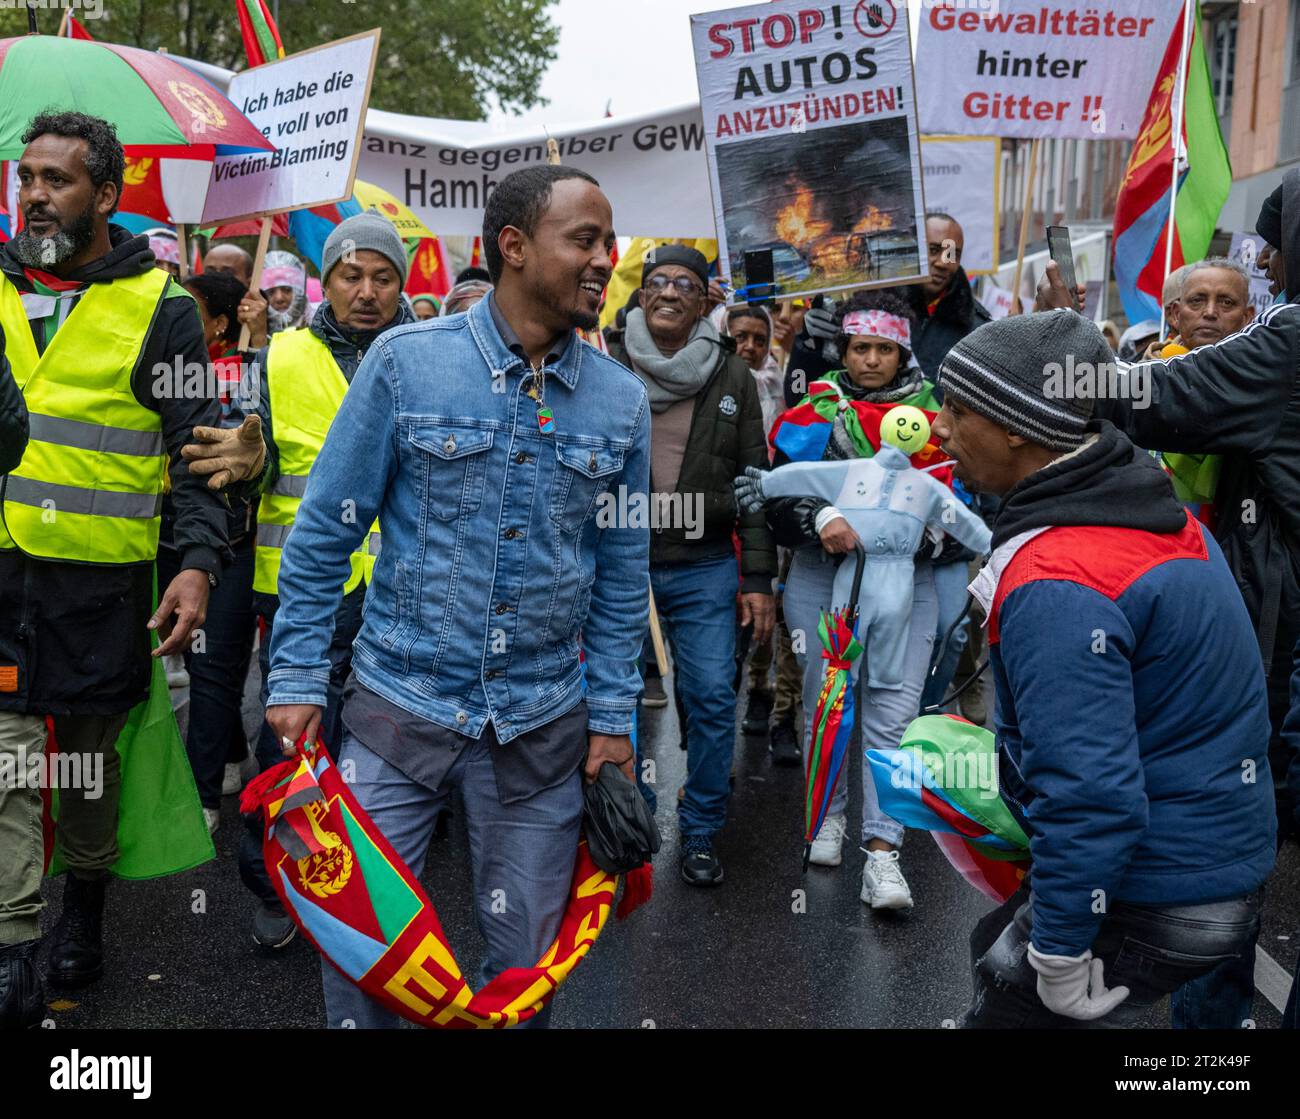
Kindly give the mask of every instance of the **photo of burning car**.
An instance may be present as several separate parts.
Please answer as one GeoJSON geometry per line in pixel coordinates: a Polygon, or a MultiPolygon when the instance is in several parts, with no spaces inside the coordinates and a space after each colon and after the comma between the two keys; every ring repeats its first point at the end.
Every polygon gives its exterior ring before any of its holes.
{"type": "Polygon", "coordinates": [[[731,280],[743,300],[747,291],[745,254],[771,252],[775,298],[849,288],[889,285],[925,277],[928,265],[916,231],[916,194],[906,118],[899,117],[728,144],[718,147],[717,162],[731,280]]]}

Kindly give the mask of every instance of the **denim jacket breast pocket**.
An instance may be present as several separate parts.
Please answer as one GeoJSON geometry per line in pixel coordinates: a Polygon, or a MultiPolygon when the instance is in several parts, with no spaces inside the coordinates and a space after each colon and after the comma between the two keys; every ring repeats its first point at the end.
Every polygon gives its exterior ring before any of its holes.
{"type": "Polygon", "coordinates": [[[565,534],[578,533],[592,514],[598,496],[607,491],[612,480],[622,471],[626,448],[605,438],[593,436],[555,434],[556,465],[551,494],[550,511],[552,518],[565,534]]]}
{"type": "Polygon", "coordinates": [[[493,430],[461,422],[431,419],[411,421],[408,438],[421,469],[420,479],[422,492],[419,496],[433,516],[440,521],[451,521],[460,516],[476,512],[481,505],[485,483],[488,455],[493,443],[493,430]]]}

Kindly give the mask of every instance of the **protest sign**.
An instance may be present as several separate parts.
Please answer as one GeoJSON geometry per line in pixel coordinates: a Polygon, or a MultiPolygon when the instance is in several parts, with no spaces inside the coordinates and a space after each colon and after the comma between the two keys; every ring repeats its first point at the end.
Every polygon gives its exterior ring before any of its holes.
{"type": "Polygon", "coordinates": [[[1001,144],[1000,139],[987,137],[943,137],[923,136],[921,151],[927,212],[946,212],[962,226],[964,237],[962,264],[968,275],[991,274],[998,267],[997,252],[1000,234],[1000,190],[1001,144]]]}
{"type": "Polygon", "coordinates": [[[721,268],[745,298],[747,253],[769,256],[777,297],[912,282],[928,276],[919,139],[907,15],[903,1],[856,5],[780,0],[690,17],[721,268]]]}
{"type": "Polygon", "coordinates": [[[1229,254],[1230,258],[1245,267],[1249,276],[1249,299],[1257,317],[1274,304],[1274,298],[1271,289],[1271,281],[1267,273],[1258,266],[1259,257],[1266,243],[1262,237],[1252,233],[1234,233],[1232,238],[1229,254]]]}
{"type": "Polygon", "coordinates": [[[610,118],[570,127],[508,131],[480,122],[442,120],[369,110],[357,177],[389,191],[438,235],[481,234],[483,210],[488,196],[504,176],[521,168],[546,164],[548,135],[556,140],[562,162],[592,174],[613,205],[616,228],[622,233],[656,237],[714,237],[699,107],[694,104],[645,115],[610,118]]]}
{"type": "Polygon", "coordinates": [[[276,145],[276,152],[218,156],[213,166],[202,216],[203,225],[221,224],[268,213],[289,211],[341,201],[351,196],[380,35],[377,29],[316,47],[233,75],[228,88],[229,99],[276,145]]]}
{"type": "Polygon", "coordinates": [[[1119,139],[1138,135],[1157,69],[1183,10],[1182,0],[1100,0],[1083,7],[1060,0],[926,0],[921,7],[917,55],[917,83],[921,105],[921,125],[926,132],[1025,138],[1080,139],[1119,139]]]}

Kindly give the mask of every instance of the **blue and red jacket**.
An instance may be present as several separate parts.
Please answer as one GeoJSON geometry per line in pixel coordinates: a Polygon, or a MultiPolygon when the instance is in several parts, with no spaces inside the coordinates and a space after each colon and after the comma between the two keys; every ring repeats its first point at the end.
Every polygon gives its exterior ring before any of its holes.
{"type": "Polygon", "coordinates": [[[990,656],[995,678],[1003,794],[1032,837],[1033,944],[1044,954],[1080,955],[1091,946],[1107,906],[1116,901],[1156,905],[1200,904],[1242,895],[1262,885],[1274,863],[1276,822],[1266,753],[1270,732],[1260,652],[1245,606],[1218,546],[1203,526],[1188,515],[1181,532],[1162,533],[1127,527],[1052,527],[1008,541],[991,562],[1001,568],[989,615],[990,656]]]}

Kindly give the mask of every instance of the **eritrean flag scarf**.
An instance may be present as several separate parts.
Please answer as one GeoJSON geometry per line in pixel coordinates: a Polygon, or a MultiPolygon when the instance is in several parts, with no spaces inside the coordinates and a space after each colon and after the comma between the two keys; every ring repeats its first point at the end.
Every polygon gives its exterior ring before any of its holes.
{"type": "MultiPolygon", "coordinates": [[[[556,939],[535,966],[508,969],[475,994],[457,964],[434,907],[414,875],[362,809],[323,745],[269,769],[247,785],[240,800],[243,813],[262,811],[264,860],[276,893],[304,935],[339,972],[391,1011],[422,1026],[437,1028],[502,1028],[535,1017],[596,940],[612,908],[619,878],[595,867],[584,839],[578,846],[569,899],[556,939]]],[[[638,891],[633,871],[617,915],[623,918],[649,894],[638,891]]]]}
{"type": "MultiPolygon", "coordinates": [[[[835,421],[839,418],[858,456],[870,458],[880,449],[880,422],[888,411],[900,405],[911,405],[920,408],[932,423],[938,413],[938,404],[928,383],[918,392],[904,399],[885,402],[852,400],[841,388],[838,380],[847,373],[837,371],[810,385],[809,392],[799,404],[781,414],[773,425],[770,435],[771,446],[795,462],[821,461],[825,455],[835,421]]],[[[932,442],[910,458],[916,469],[927,469],[944,460],[937,442],[932,442]]],[[[951,485],[951,468],[929,471],[941,482],[951,485]]]]}

